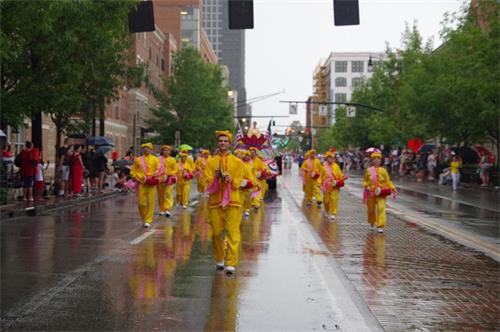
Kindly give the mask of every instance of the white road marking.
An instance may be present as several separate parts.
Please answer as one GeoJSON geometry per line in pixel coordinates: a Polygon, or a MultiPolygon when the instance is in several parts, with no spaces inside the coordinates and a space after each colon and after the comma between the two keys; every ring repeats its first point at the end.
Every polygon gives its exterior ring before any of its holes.
{"type": "Polygon", "coordinates": [[[156,230],[152,229],[153,230],[149,230],[136,238],[129,243],[132,245],[136,245],[138,244],[156,232],[156,230]]]}

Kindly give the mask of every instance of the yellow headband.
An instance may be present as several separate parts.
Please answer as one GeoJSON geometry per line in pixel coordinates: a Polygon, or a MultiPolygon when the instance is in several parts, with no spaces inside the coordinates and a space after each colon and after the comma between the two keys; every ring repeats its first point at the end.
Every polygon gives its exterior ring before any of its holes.
{"type": "Polygon", "coordinates": [[[382,158],[382,154],[379,152],[375,152],[373,153],[369,156],[373,159],[376,158],[380,158],[380,159],[382,158]]]}
{"type": "Polygon", "coordinates": [[[325,158],[334,157],[334,153],[330,151],[329,151],[327,152],[326,152],[324,156],[325,158]]]}
{"type": "Polygon", "coordinates": [[[153,144],[151,143],[145,143],[141,145],[141,148],[148,148],[152,150],[154,149],[153,146],[153,144]]]}
{"type": "Polygon", "coordinates": [[[310,151],[309,149],[308,155],[315,155],[316,154],[316,150],[312,149],[310,151]]]}
{"type": "Polygon", "coordinates": [[[202,149],[201,152],[201,154],[210,155],[210,151],[206,149],[202,149]]]}
{"type": "Polygon", "coordinates": [[[231,132],[226,130],[224,131],[218,131],[220,130],[216,131],[216,137],[219,138],[221,136],[226,136],[229,140],[231,144],[232,142],[233,137],[231,133],[231,132]]]}
{"type": "Polygon", "coordinates": [[[163,145],[162,147],[162,151],[164,149],[172,149],[172,146],[170,145],[163,145]]]}

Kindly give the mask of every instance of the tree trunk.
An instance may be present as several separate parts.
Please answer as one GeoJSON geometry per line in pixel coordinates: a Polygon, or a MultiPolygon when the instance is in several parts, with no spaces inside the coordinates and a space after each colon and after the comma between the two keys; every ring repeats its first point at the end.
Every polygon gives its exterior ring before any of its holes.
{"type": "Polygon", "coordinates": [[[62,131],[60,125],[56,123],[56,138],[55,151],[55,155],[54,162],[55,160],[54,175],[54,181],[57,182],[58,180],[59,169],[58,160],[58,151],[61,145],[61,141],[62,131]]]}
{"type": "Polygon", "coordinates": [[[99,102],[99,135],[101,136],[105,136],[105,104],[104,99],[100,99],[99,102]]]}

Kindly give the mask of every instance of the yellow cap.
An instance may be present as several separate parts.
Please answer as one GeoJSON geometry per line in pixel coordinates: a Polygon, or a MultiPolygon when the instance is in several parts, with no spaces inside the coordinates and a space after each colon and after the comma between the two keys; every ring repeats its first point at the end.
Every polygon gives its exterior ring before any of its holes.
{"type": "Polygon", "coordinates": [[[172,149],[172,146],[167,144],[166,144],[162,146],[162,149],[172,149]]]}
{"type": "Polygon", "coordinates": [[[325,158],[334,157],[334,153],[331,151],[327,151],[329,152],[326,152],[324,156],[325,158]]]}
{"type": "Polygon", "coordinates": [[[154,149],[153,146],[153,144],[149,142],[147,143],[143,143],[141,146],[141,148],[148,148],[152,150],[154,149]]]}
{"type": "Polygon", "coordinates": [[[379,152],[374,152],[369,156],[373,159],[376,158],[380,158],[380,159],[382,158],[382,154],[379,152]]]}
{"type": "Polygon", "coordinates": [[[232,142],[233,137],[230,131],[226,130],[225,131],[221,131],[217,130],[216,133],[216,137],[219,138],[220,136],[224,136],[228,137],[229,141],[232,142]]]}

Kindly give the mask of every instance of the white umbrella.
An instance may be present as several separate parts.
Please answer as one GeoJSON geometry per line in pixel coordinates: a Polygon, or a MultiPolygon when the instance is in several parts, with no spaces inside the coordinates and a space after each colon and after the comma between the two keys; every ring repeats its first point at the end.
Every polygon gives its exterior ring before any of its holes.
{"type": "Polygon", "coordinates": [[[370,154],[375,152],[380,153],[381,153],[381,150],[377,148],[373,147],[371,147],[366,150],[365,151],[366,153],[370,153],[370,154]]]}

